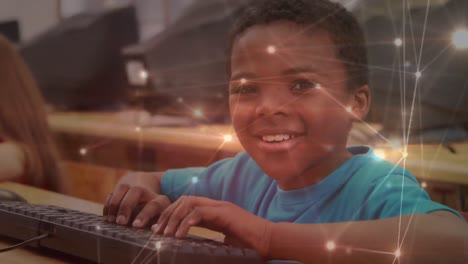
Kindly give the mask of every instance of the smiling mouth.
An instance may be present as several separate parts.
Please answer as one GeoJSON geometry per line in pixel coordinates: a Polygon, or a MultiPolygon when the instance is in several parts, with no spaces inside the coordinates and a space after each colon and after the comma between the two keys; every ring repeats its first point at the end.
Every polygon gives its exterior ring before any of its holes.
{"type": "Polygon", "coordinates": [[[269,143],[276,143],[288,141],[295,138],[298,135],[290,134],[280,134],[276,135],[265,135],[261,137],[262,141],[269,143]]]}

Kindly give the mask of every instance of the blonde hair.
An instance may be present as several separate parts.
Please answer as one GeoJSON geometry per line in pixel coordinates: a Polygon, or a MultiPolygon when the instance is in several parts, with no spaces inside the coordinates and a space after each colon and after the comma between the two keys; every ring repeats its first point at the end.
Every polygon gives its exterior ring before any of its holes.
{"type": "Polygon", "coordinates": [[[53,190],[58,190],[59,173],[56,148],[51,135],[47,121],[46,105],[41,95],[38,87],[29,69],[14,46],[6,39],[0,35],[0,136],[4,137],[7,141],[11,141],[16,143],[24,149],[25,157],[25,172],[22,179],[25,183],[53,190]]]}

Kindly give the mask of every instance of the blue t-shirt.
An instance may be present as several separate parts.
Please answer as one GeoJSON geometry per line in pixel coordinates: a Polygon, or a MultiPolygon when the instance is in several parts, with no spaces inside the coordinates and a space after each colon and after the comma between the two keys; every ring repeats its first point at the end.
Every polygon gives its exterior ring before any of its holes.
{"type": "Polygon", "coordinates": [[[203,196],[213,199],[227,201],[235,204],[254,214],[274,222],[319,223],[326,223],[348,221],[371,220],[415,213],[422,214],[443,209],[458,214],[452,209],[431,200],[426,192],[420,186],[416,179],[406,170],[380,159],[375,155],[370,147],[352,147],[348,150],[354,155],[333,172],[316,184],[300,189],[287,191],[280,189],[276,181],[266,175],[251,157],[245,152],[240,153],[234,157],[219,161],[206,168],[193,168],[169,170],[163,176],[161,184],[162,193],[166,195],[173,201],[184,195],[203,196]]]}

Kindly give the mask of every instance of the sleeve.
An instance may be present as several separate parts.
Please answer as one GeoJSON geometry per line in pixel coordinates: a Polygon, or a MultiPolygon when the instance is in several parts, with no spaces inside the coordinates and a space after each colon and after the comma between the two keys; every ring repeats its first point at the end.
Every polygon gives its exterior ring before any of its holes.
{"type": "Polygon", "coordinates": [[[243,168],[247,156],[244,154],[239,154],[234,157],[221,160],[216,162],[208,167],[197,167],[181,169],[175,169],[166,171],[163,176],[161,182],[161,192],[165,195],[172,201],[176,200],[181,196],[186,195],[207,197],[207,198],[219,200],[225,200],[228,198],[226,194],[235,196],[239,196],[236,192],[234,195],[236,184],[235,185],[236,175],[243,174],[237,172],[243,168]]]}
{"type": "Polygon", "coordinates": [[[460,217],[462,216],[456,211],[444,205],[438,203],[431,200],[425,189],[421,188],[418,182],[412,175],[395,174],[391,174],[380,178],[374,184],[375,187],[371,196],[370,199],[369,205],[372,205],[369,211],[373,219],[391,217],[410,214],[425,214],[440,210],[448,211],[453,213],[460,217]]]}
{"type": "Polygon", "coordinates": [[[199,177],[206,168],[200,167],[193,167],[195,168],[175,169],[169,170],[164,173],[161,182],[161,190],[162,194],[166,195],[172,202],[178,199],[180,196],[187,195],[201,196],[201,194],[207,191],[201,189],[203,188],[197,188],[198,184],[199,177]]]}

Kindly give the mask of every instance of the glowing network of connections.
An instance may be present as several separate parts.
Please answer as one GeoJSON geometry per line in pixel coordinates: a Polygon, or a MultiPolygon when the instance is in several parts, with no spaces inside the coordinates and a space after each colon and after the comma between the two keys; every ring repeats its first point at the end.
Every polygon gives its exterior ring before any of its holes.
{"type": "MultiPolygon", "coordinates": [[[[450,24],[445,21],[442,10],[451,8],[447,3],[456,1],[417,0],[397,0],[365,1],[341,0],[340,2],[354,13],[362,25],[367,37],[367,47],[369,51],[370,86],[374,102],[369,117],[360,121],[371,136],[372,142],[360,142],[364,144],[375,144],[375,153],[378,158],[391,160],[397,166],[406,167],[413,154],[409,149],[419,149],[420,162],[426,161],[425,166],[431,167],[436,161],[438,153],[447,146],[446,142],[450,140],[451,127],[456,127],[460,113],[465,113],[468,82],[466,68],[468,61],[460,62],[460,58],[468,58],[468,21],[461,15],[463,10],[451,9],[445,12],[452,14],[450,24]],[[422,155],[427,142],[439,145],[431,160],[423,159],[422,155]],[[435,128],[448,128],[431,141],[426,141],[428,134],[441,131],[431,131],[435,128]],[[435,112],[442,108],[445,115],[441,117],[435,112]],[[381,123],[380,129],[375,128],[374,123],[381,123]],[[449,78],[460,82],[448,82],[449,78]],[[451,87],[444,87],[445,83],[451,87]]],[[[339,237],[330,237],[328,241],[324,241],[323,250],[333,253],[341,250],[347,254],[351,254],[355,252],[390,255],[394,256],[394,263],[399,263],[399,258],[406,253],[401,250],[403,243],[412,243],[405,239],[408,233],[408,227],[400,223],[394,243],[395,247],[390,251],[381,251],[363,248],[355,248],[351,243],[342,244],[339,237]]],[[[192,119],[201,124],[206,124],[206,113],[202,106],[194,106],[188,103],[188,98],[179,97],[175,100],[184,110],[188,109],[192,119]]],[[[233,129],[219,130],[211,136],[218,139],[220,143],[215,152],[238,140],[233,129]]],[[[316,89],[336,102],[342,110],[352,116],[356,115],[352,106],[342,104],[340,99],[328,91],[327,87],[317,84],[316,89]]],[[[279,39],[277,43],[271,43],[261,51],[281,59],[280,53],[289,47],[280,45],[283,40],[279,39]]],[[[133,119],[134,132],[142,135],[148,127],[146,117],[133,119]]],[[[79,150],[79,155],[85,157],[96,148],[105,147],[108,141],[82,146],[79,150]]],[[[150,69],[142,69],[137,75],[146,82],[154,77],[150,69]]],[[[250,82],[262,82],[244,77],[237,81],[248,90],[250,82]]],[[[289,140],[290,135],[279,135],[266,141],[273,141],[289,140]]],[[[429,183],[424,180],[424,175],[419,175],[421,187],[426,189],[429,183]]],[[[196,176],[190,179],[194,187],[202,183],[196,176]]],[[[307,56],[307,46],[300,50],[307,56]]],[[[401,196],[405,195],[402,181],[401,196]]],[[[161,242],[157,242],[156,248],[161,248],[161,242]]],[[[181,87],[178,89],[188,89],[191,87],[181,87]]],[[[229,79],[225,85],[228,90],[229,79]]]]}

